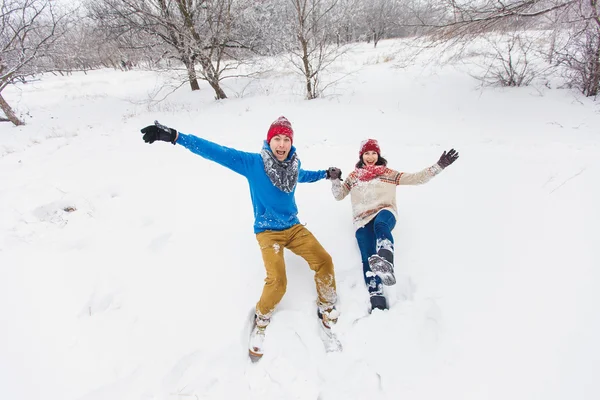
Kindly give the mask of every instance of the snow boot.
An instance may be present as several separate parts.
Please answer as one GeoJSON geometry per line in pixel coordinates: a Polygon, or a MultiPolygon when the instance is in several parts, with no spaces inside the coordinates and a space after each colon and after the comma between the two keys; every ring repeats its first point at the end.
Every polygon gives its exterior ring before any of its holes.
{"type": "Polygon", "coordinates": [[[382,247],[377,251],[377,255],[379,256],[383,259],[387,261],[393,266],[394,264],[394,255],[393,250],[388,248],[382,247]]]}
{"type": "Polygon", "coordinates": [[[260,360],[264,354],[263,345],[265,337],[265,333],[267,325],[269,324],[270,320],[261,316],[255,315],[254,321],[253,328],[250,334],[249,343],[249,356],[252,362],[256,362],[260,360]]]}
{"type": "Polygon", "coordinates": [[[383,310],[387,310],[388,308],[386,299],[383,295],[379,294],[375,294],[370,296],[371,309],[370,312],[371,312],[375,309],[383,310]]]}
{"type": "Polygon", "coordinates": [[[337,352],[342,351],[342,345],[338,339],[335,333],[331,329],[337,322],[339,316],[339,312],[333,307],[328,310],[321,311],[318,307],[317,314],[320,320],[319,324],[320,326],[320,335],[324,345],[326,352],[337,352]]]}
{"type": "Polygon", "coordinates": [[[322,313],[318,307],[317,310],[317,314],[324,328],[328,329],[332,329],[330,328],[337,323],[337,320],[339,316],[339,313],[334,306],[328,310],[324,310],[322,313]]]}
{"type": "Polygon", "coordinates": [[[393,256],[393,252],[388,249],[383,248],[378,251],[378,254],[373,255],[368,258],[369,265],[372,271],[381,278],[382,283],[387,286],[391,286],[396,283],[396,279],[394,273],[393,256]]]}

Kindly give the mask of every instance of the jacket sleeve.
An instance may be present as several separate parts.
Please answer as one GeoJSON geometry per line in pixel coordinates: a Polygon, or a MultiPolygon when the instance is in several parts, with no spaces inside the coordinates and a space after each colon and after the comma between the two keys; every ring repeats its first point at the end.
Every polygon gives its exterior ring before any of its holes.
{"type": "Polygon", "coordinates": [[[432,166],[424,169],[416,173],[399,173],[396,183],[398,185],[417,185],[424,184],[428,182],[435,176],[439,174],[443,170],[437,163],[432,166]]]}
{"type": "Polygon", "coordinates": [[[176,143],[186,148],[196,154],[202,157],[215,162],[232,170],[242,175],[246,176],[250,168],[253,156],[253,153],[244,152],[232,148],[226,147],[196,136],[180,133],[176,143]]]}
{"type": "Polygon", "coordinates": [[[299,169],[298,182],[301,183],[309,183],[318,181],[325,178],[326,176],[326,171],[324,170],[314,171],[310,171],[304,170],[301,168],[299,169]]]}
{"type": "Polygon", "coordinates": [[[333,180],[332,181],[332,193],[335,199],[339,201],[344,199],[350,192],[349,178],[347,178],[346,181],[342,182],[343,181],[337,179],[333,180]]]}

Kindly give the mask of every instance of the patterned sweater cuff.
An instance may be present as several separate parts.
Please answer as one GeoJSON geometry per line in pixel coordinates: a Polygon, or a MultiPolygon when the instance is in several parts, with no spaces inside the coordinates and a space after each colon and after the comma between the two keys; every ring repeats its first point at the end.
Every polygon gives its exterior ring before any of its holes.
{"type": "Polygon", "coordinates": [[[436,163],[431,167],[430,168],[431,174],[434,176],[442,172],[443,170],[443,168],[437,163],[436,163]]]}

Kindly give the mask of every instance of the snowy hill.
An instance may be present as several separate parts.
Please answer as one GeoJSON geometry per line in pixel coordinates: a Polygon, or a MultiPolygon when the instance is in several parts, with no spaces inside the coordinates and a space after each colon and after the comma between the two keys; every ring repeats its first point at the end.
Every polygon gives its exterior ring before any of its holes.
{"type": "Polygon", "coordinates": [[[476,80],[456,68],[418,64],[398,69],[393,58],[401,42],[385,41],[376,48],[358,45],[339,67],[353,73],[318,100],[303,101],[301,80],[281,70],[259,81],[226,80],[230,100],[216,102],[208,85],[193,94],[185,86],[160,103],[147,104],[148,96],[165,78],[151,72],[102,70],[66,77],[44,76],[40,81],[4,91],[25,118],[25,127],[0,126],[0,398],[36,400],[333,399],[406,399],[541,400],[600,398],[599,294],[600,236],[600,104],[573,91],[536,86],[515,89],[479,88],[476,80]],[[360,140],[376,137],[392,169],[413,172],[435,163],[443,151],[455,147],[461,158],[424,187],[398,187],[398,222],[395,229],[398,284],[386,290],[391,309],[370,314],[348,200],[335,202],[328,181],[300,185],[296,192],[300,218],[332,255],[336,268],[341,316],[337,329],[345,351],[326,354],[319,339],[312,274],[304,260],[287,251],[288,290],[268,329],[265,356],[257,365],[249,362],[241,333],[247,313],[260,297],[265,271],[252,229],[253,217],[246,179],[174,145],[143,143],[139,130],[155,121],[244,151],[259,151],[271,121],[284,114],[295,128],[294,144],[306,170],[339,166],[346,176],[357,162],[360,140]]]}

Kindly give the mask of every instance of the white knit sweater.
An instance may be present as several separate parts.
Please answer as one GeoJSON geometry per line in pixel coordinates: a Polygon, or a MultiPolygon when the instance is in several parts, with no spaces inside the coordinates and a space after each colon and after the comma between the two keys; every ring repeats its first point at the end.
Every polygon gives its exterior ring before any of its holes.
{"type": "Polygon", "coordinates": [[[417,185],[426,183],[443,170],[437,163],[432,166],[424,169],[416,173],[405,173],[386,168],[383,174],[376,177],[368,181],[361,181],[358,177],[356,170],[350,173],[343,183],[339,180],[332,180],[332,192],[336,200],[343,200],[350,192],[354,226],[356,230],[362,227],[372,220],[381,210],[390,210],[397,218],[396,195],[396,185],[417,185]]]}

